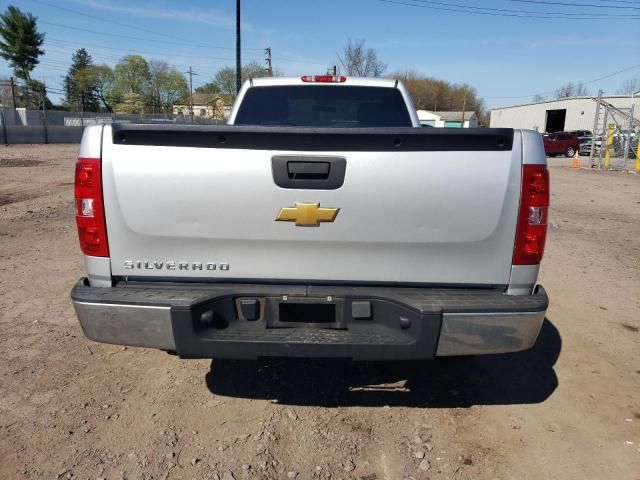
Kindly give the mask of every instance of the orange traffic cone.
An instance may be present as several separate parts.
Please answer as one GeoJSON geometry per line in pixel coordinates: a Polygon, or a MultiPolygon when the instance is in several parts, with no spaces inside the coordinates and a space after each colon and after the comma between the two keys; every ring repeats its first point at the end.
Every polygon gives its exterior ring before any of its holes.
{"type": "Polygon", "coordinates": [[[580,165],[579,152],[576,150],[574,155],[571,167],[572,168],[580,169],[580,165]]]}

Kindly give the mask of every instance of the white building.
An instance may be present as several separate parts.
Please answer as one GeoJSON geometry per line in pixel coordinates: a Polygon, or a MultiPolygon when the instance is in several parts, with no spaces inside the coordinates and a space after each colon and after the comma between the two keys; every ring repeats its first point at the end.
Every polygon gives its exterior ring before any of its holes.
{"type": "MultiPolygon", "coordinates": [[[[421,125],[444,128],[460,128],[461,122],[462,122],[463,112],[459,111],[445,111],[433,112],[425,110],[417,110],[418,117],[421,125]]],[[[463,128],[474,128],[478,126],[478,117],[474,111],[466,111],[464,114],[464,124],[463,128]]]]}
{"type": "MultiPolygon", "coordinates": [[[[503,107],[491,109],[490,127],[531,129],[543,132],[549,132],[579,130],[593,130],[596,107],[596,97],[583,96],[503,107]]],[[[629,109],[632,104],[631,96],[602,96],[604,101],[620,109],[629,109]]],[[[637,120],[640,116],[640,98],[636,97],[634,101],[635,105],[635,112],[634,116],[637,120]]]]}

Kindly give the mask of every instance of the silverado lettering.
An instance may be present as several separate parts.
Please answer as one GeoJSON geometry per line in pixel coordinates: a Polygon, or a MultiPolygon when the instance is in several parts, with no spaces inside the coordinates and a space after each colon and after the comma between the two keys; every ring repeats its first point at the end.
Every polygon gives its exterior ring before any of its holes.
{"type": "Polygon", "coordinates": [[[217,269],[223,271],[228,271],[230,268],[228,263],[202,262],[169,261],[168,261],[126,260],[123,263],[125,269],[163,270],[161,269],[172,270],[187,270],[200,271],[204,270],[213,271],[217,269]]]}

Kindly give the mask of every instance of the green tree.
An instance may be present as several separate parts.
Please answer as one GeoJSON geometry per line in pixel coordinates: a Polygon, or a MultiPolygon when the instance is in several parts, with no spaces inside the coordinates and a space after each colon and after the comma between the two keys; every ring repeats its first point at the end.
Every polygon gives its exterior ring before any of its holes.
{"type": "Polygon", "coordinates": [[[208,82],[196,88],[195,88],[194,92],[196,93],[207,94],[218,94],[220,93],[220,89],[218,85],[216,83],[212,82],[208,82]]]}
{"type": "Polygon", "coordinates": [[[172,110],[173,104],[179,99],[189,94],[189,92],[184,75],[175,69],[170,69],[166,72],[164,72],[160,75],[158,83],[158,91],[161,105],[165,113],[170,113],[172,110]]]}
{"type": "Polygon", "coordinates": [[[95,78],[91,69],[94,65],[91,56],[86,49],[82,48],[75,51],[72,57],[72,63],[66,76],[63,82],[66,93],[65,102],[68,108],[75,110],[88,111],[98,111],[100,103],[96,93],[95,78]]]}
{"type": "Polygon", "coordinates": [[[148,62],[141,55],[129,55],[122,58],[116,65],[113,71],[114,79],[110,94],[111,101],[115,106],[116,111],[127,113],[144,113],[146,104],[151,92],[151,73],[148,62]]]}
{"type": "Polygon", "coordinates": [[[189,92],[186,80],[183,74],[174,68],[169,67],[167,63],[163,61],[150,61],[151,84],[150,101],[153,113],[157,110],[167,113],[171,112],[173,104],[180,98],[187,96],[189,92]]]}
{"type": "Polygon", "coordinates": [[[160,85],[164,76],[169,69],[167,62],[160,60],[152,60],[149,62],[150,80],[149,102],[152,112],[162,111],[162,108],[160,96],[160,85]]]}
{"type": "Polygon", "coordinates": [[[36,106],[38,102],[38,85],[33,84],[30,74],[39,62],[39,56],[45,53],[41,47],[44,41],[44,34],[37,31],[37,18],[29,13],[24,13],[15,6],[9,6],[5,12],[0,15],[0,54],[9,64],[17,78],[24,80],[27,90],[25,97],[28,106],[36,106]],[[35,92],[30,95],[30,91],[35,92]]]}
{"type": "Polygon", "coordinates": [[[116,112],[121,113],[139,113],[141,114],[145,112],[145,108],[147,105],[147,99],[143,95],[133,92],[125,92],[119,102],[115,107],[116,112]]]}
{"type": "Polygon", "coordinates": [[[112,70],[109,66],[103,64],[103,65],[92,66],[87,69],[86,73],[91,77],[91,81],[94,88],[95,95],[102,105],[103,109],[109,112],[113,112],[113,107],[111,99],[111,92],[114,82],[114,74],[112,70]]]}
{"type": "MultiPolygon", "coordinates": [[[[218,71],[214,77],[212,84],[217,87],[219,92],[225,103],[230,104],[235,100],[236,94],[236,72],[234,67],[225,67],[218,71]]],[[[250,78],[267,77],[267,71],[260,63],[253,61],[242,67],[241,72],[241,76],[242,82],[250,78]]],[[[273,74],[277,77],[277,72],[273,74]]]]}
{"type": "Polygon", "coordinates": [[[213,80],[213,84],[216,85],[223,98],[230,103],[236,98],[236,75],[235,68],[231,67],[225,67],[218,71],[215,75],[213,80]]]}

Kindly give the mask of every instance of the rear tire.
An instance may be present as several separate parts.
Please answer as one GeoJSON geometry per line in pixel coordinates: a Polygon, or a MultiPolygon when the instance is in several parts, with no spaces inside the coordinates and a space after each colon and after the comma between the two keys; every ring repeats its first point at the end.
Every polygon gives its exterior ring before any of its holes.
{"type": "Polygon", "coordinates": [[[565,153],[566,156],[570,158],[574,156],[576,151],[573,147],[568,147],[565,153]]]}

